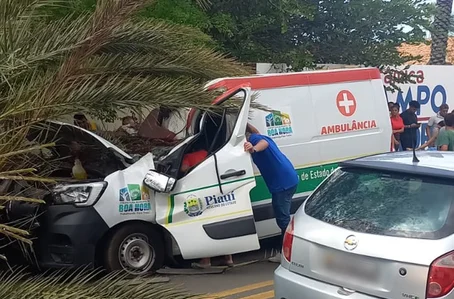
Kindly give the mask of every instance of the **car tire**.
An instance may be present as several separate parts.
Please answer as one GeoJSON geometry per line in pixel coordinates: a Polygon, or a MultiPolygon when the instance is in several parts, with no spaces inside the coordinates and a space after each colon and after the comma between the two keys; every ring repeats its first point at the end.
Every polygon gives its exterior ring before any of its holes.
{"type": "Polygon", "coordinates": [[[113,271],[124,270],[132,275],[143,275],[158,270],[163,266],[165,258],[165,252],[164,241],[161,233],[150,224],[133,223],[125,225],[116,230],[108,240],[105,249],[105,257],[104,266],[109,271],[113,271]]]}

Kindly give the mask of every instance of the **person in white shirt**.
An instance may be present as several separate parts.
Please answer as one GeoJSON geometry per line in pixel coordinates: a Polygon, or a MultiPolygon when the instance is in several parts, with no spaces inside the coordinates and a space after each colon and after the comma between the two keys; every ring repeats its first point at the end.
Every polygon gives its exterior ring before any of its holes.
{"type": "Polygon", "coordinates": [[[444,130],[445,130],[445,125],[444,120],[442,120],[436,125],[432,133],[432,135],[430,139],[425,143],[424,144],[417,148],[417,150],[425,150],[428,146],[428,150],[433,151],[437,150],[436,146],[435,146],[438,135],[438,134],[444,130]]]}
{"type": "MultiPolygon", "coordinates": [[[[430,118],[427,125],[426,129],[426,133],[429,141],[431,139],[435,132],[433,131],[437,130],[437,125],[440,121],[444,121],[444,117],[448,114],[449,108],[450,107],[446,104],[442,104],[438,113],[430,118]]],[[[431,146],[432,144],[428,145],[431,146]]]]}

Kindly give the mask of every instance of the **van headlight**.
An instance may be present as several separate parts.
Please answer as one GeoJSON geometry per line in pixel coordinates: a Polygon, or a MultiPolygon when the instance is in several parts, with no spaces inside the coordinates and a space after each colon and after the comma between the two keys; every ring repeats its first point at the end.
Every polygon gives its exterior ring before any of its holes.
{"type": "Polygon", "coordinates": [[[53,189],[54,204],[74,204],[77,206],[90,206],[94,205],[103,193],[107,186],[107,182],[98,182],[78,184],[58,185],[53,189]]]}

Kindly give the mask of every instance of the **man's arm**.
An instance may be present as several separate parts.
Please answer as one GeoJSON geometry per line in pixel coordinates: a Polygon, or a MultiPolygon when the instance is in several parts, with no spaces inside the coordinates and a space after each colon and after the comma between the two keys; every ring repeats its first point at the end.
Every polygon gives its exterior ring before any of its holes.
{"type": "Polygon", "coordinates": [[[437,132],[434,132],[433,136],[425,143],[419,147],[418,146],[417,150],[424,149],[428,146],[436,141],[438,134],[437,132]]]}
{"type": "Polygon", "coordinates": [[[432,135],[431,137],[431,129],[430,131],[431,126],[429,126],[429,123],[426,127],[426,134],[428,137],[428,139],[431,139],[432,135]]]}
{"type": "Polygon", "coordinates": [[[448,149],[449,139],[445,131],[439,133],[437,138],[436,145],[439,149],[439,150],[443,151],[447,151],[448,149]]]}
{"type": "Polygon", "coordinates": [[[269,143],[268,142],[257,135],[251,135],[249,142],[247,142],[244,144],[244,148],[246,152],[247,151],[251,153],[255,152],[259,152],[265,150],[269,145],[269,143]]]}
{"type": "Polygon", "coordinates": [[[400,115],[404,125],[404,129],[410,128],[409,127],[409,121],[407,115],[407,113],[403,113],[400,115]]]}
{"type": "Polygon", "coordinates": [[[260,152],[266,149],[267,147],[268,149],[269,143],[265,140],[260,140],[254,147],[253,145],[253,150],[256,152],[260,152]]]}
{"type": "Polygon", "coordinates": [[[426,128],[426,133],[428,137],[429,140],[432,136],[431,135],[431,128],[435,125],[435,121],[434,117],[431,117],[428,122],[426,128]]]}

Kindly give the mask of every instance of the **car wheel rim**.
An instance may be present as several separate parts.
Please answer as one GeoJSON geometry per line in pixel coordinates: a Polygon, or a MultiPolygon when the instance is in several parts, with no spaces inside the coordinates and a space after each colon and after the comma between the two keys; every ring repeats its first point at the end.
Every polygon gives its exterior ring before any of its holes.
{"type": "Polygon", "coordinates": [[[150,245],[148,241],[148,237],[143,234],[133,234],[124,239],[124,240],[121,244],[119,250],[119,259],[123,269],[130,273],[137,275],[143,274],[149,271],[152,267],[155,261],[155,251],[150,245]]]}

